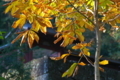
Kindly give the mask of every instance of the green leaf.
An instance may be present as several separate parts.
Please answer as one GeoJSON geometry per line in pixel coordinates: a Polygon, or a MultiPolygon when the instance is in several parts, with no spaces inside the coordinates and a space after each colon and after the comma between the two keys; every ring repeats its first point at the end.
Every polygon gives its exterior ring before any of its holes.
{"type": "Polygon", "coordinates": [[[0,39],[4,39],[4,37],[2,36],[0,36],[0,39]]]}
{"type": "Polygon", "coordinates": [[[114,3],[110,0],[100,0],[100,2],[99,6],[103,8],[103,9],[107,8],[105,7],[114,3]]]}
{"type": "Polygon", "coordinates": [[[61,77],[67,77],[65,76],[69,77],[72,76],[73,73],[75,69],[78,64],[79,63],[73,63],[69,69],[61,75],[63,76],[61,77]]]}
{"type": "Polygon", "coordinates": [[[4,39],[4,36],[3,38],[2,33],[4,32],[0,31],[0,39],[4,39]]]}
{"type": "Polygon", "coordinates": [[[92,0],[86,0],[88,1],[87,4],[87,5],[94,6],[94,1],[92,0]]]}
{"type": "Polygon", "coordinates": [[[0,76],[0,80],[7,80],[5,78],[1,77],[0,76]]]}

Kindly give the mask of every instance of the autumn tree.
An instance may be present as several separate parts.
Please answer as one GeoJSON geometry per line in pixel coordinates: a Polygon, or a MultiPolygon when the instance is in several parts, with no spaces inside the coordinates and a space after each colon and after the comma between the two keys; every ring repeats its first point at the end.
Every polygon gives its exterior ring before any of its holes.
{"type": "MultiPolygon", "coordinates": [[[[34,41],[38,42],[40,40],[40,36],[37,35],[37,32],[40,31],[45,34],[46,34],[47,30],[47,28],[53,28],[50,20],[54,17],[52,17],[53,15],[56,19],[55,21],[56,27],[55,25],[57,34],[54,36],[58,38],[54,41],[54,45],[55,44],[62,40],[63,38],[63,40],[60,46],[65,47],[72,44],[75,40],[79,40],[79,43],[78,43],[71,48],[80,50],[79,55],[76,55],[80,57],[80,58],[78,62],[72,64],[70,68],[64,73],[63,73],[62,77],[68,76],[66,77],[68,77],[73,75],[76,71],[78,65],[85,66],[83,65],[87,65],[83,62],[81,62],[81,58],[85,57],[87,61],[94,67],[95,67],[95,80],[100,80],[99,68],[102,72],[103,71],[105,70],[98,65],[104,65],[108,64],[108,61],[106,60],[99,62],[100,57],[101,41],[101,32],[105,32],[106,31],[105,26],[105,24],[109,24],[114,28],[119,28],[118,25],[119,22],[120,24],[120,1],[118,0],[12,0],[12,1],[6,4],[4,4],[8,7],[5,9],[5,13],[11,12],[10,13],[15,19],[16,17],[16,22],[15,20],[11,28],[17,28],[22,29],[23,27],[26,23],[30,23],[32,26],[31,28],[18,33],[19,35],[11,42],[13,43],[22,37],[20,45],[23,43],[28,42],[29,47],[32,48],[32,45],[34,41]],[[87,57],[88,56],[90,56],[90,52],[89,47],[91,47],[92,41],[86,42],[83,33],[86,32],[86,31],[88,28],[91,32],[95,32],[96,38],[96,47],[95,58],[95,62],[91,62],[87,57]]],[[[62,59],[66,60],[66,57],[70,55],[71,55],[72,52],[69,51],[69,53],[64,54],[60,57],[53,58],[56,60],[62,59]]]]}

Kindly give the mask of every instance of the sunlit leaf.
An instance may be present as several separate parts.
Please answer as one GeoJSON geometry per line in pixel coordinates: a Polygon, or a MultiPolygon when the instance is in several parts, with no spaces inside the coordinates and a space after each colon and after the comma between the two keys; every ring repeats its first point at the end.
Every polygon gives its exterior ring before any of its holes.
{"type": "Polygon", "coordinates": [[[15,42],[23,36],[23,34],[19,34],[11,43],[13,44],[15,42]]]}
{"type": "Polygon", "coordinates": [[[28,19],[30,24],[31,23],[33,22],[33,16],[31,15],[29,15],[28,19]]]}
{"type": "Polygon", "coordinates": [[[21,30],[26,22],[26,18],[22,18],[20,24],[19,22],[19,27],[21,30]]]}
{"type": "Polygon", "coordinates": [[[46,34],[47,30],[47,28],[45,27],[41,27],[41,29],[40,29],[42,33],[46,34]]]}
{"type": "Polygon", "coordinates": [[[37,3],[38,1],[39,0],[34,0],[32,1],[37,3]]]}
{"type": "Polygon", "coordinates": [[[20,20],[15,21],[12,26],[13,28],[17,28],[18,26],[22,21],[22,19],[18,19],[20,20]]]}
{"type": "Polygon", "coordinates": [[[64,37],[64,39],[60,46],[65,47],[68,45],[69,45],[70,38],[64,37]]]}
{"type": "Polygon", "coordinates": [[[70,55],[68,52],[67,54],[63,54],[61,57],[62,60],[65,56],[66,57],[70,55]]]}
{"type": "Polygon", "coordinates": [[[77,31],[76,30],[76,34],[79,40],[80,41],[84,41],[84,37],[81,32],[77,31]]]}
{"type": "Polygon", "coordinates": [[[84,28],[80,28],[75,31],[81,32],[85,32],[85,29],[84,28]]]}
{"type": "Polygon", "coordinates": [[[27,37],[29,47],[32,48],[33,43],[34,41],[31,35],[32,34],[28,34],[28,39],[27,37]]]}
{"type": "Polygon", "coordinates": [[[55,40],[54,43],[55,44],[59,42],[61,39],[62,41],[62,36],[61,36],[55,40]]]}
{"type": "Polygon", "coordinates": [[[83,53],[88,56],[90,56],[90,53],[88,48],[83,48],[83,53]]]}
{"type": "Polygon", "coordinates": [[[44,23],[48,26],[46,27],[51,27],[52,29],[52,23],[49,21],[47,21],[44,23]]]}
{"type": "Polygon", "coordinates": [[[34,34],[34,38],[37,43],[39,43],[39,37],[35,32],[34,34]]]}
{"type": "Polygon", "coordinates": [[[23,33],[20,45],[26,40],[28,31],[25,31],[27,32],[23,33]]]}
{"type": "Polygon", "coordinates": [[[76,38],[70,35],[67,35],[68,37],[74,40],[76,40],[76,38]]]}
{"type": "Polygon", "coordinates": [[[40,30],[41,26],[38,22],[37,20],[34,20],[32,24],[32,29],[36,32],[38,32],[40,30]]]}
{"type": "Polygon", "coordinates": [[[39,15],[41,12],[41,8],[40,8],[36,10],[36,14],[39,15]]]}
{"type": "Polygon", "coordinates": [[[81,49],[89,45],[86,44],[88,43],[77,43],[76,45],[71,48],[74,49],[81,49]]]}
{"type": "Polygon", "coordinates": [[[83,62],[81,62],[79,63],[77,64],[83,66],[87,65],[83,62]]]}
{"type": "Polygon", "coordinates": [[[107,60],[102,60],[104,61],[100,61],[99,64],[101,65],[105,65],[109,64],[109,61],[107,60]]]}
{"type": "Polygon", "coordinates": [[[18,9],[19,11],[19,8],[14,6],[13,6],[11,11],[11,15],[13,15],[18,9]]]}
{"type": "Polygon", "coordinates": [[[5,9],[5,13],[8,13],[12,7],[12,5],[10,5],[5,9]]]}

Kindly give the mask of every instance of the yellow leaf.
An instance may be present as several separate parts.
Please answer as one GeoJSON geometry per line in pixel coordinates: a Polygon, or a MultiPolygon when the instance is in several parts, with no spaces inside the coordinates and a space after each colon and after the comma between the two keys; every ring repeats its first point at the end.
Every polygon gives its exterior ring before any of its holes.
{"type": "Polygon", "coordinates": [[[60,46],[65,47],[68,45],[69,45],[70,38],[65,37],[63,41],[60,46]]]}
{"type": "Polygon", "coordinates": [[[62,58],[60,57],[50,57],[50,59],[55,60],[60,60],[62,58]]]}
{"type": "Polygon", "coordinates": [[[22,18],[20,24],[19,22],[19,27],[21,30],[26,22],[26,18],[22,18]]]}
{"type": "Polygon", "coordinates": [[[39,42],[39,37],[35,32],[34,37],[34,38],[38,44],[39,42]]]}
{"type": "Polygon", "coordinates": [[[38,18],[37,19],[37,20],[42,27],[47,27],[47,24],[45,23],[46,21],[42,19],[38,18]]]}
{"type": "Polygon", "coordinates": [[[76,23],[81,27],[83,27],[85,24],[86,23],[82,20],[77,20],[76,23]]]}
{"type": "Polygon", "coordinates": [[[55,40],[54,43],[55,44],[61,40],[62,40],[62,36],[61,36],[55,40]]]}
{"type": "Polygon", "coordinates": [[[85,27],[92,31],[94,30],[94,26],[90,24],[86,21],[84,21],[85,23],[85,27]]]}
{"type": "Polygon", "coordinates": [[[21,14],[20,17],[21,18],[26,18],[26,15],[25,14],[21,14]]]}
{"type": "Polygon", "coordinates": [[[23,33],[20,45],[26,40],[28,31],[25,31],[27,32],[23,33]]]}
{"type": "Polygon", "coordinates": [[[77,32],[75,32],[79,40],[79,41],[83,42],[84,41],[84,37],[81,32],[75,31],[77,32]]]}
{"type": "Polygon", "coordinates": [[[73,49],[80,49],[82,47],[79,43],[77,44],[76,45],[71,48],[73,49]]]}
{"type": "Polygon", "coordinates": [[[38,0],[34,0],[32,1],[38,3],[38,0]]]}
{"type": "Polygon", "coordinates": [[[77,64],[83,66],[87,65],[83,62],[81,62],[79,63],[77,64]]]}
{"type": "Polygon", "coordinates": [[[74,40],[76,40],[76,38],[70,35],[67,35],[68,37],[74,40]]]}
{"type": "Polygon", "coordinates": [[[84,55],[90,56],[90,52],[88,52],[84,55]]]}
{"type": "Polygon", "coordinates": [[[41,12],[41,8],[37,9],[36,8],[36,13],[38,16],[41,12]]]}
{"type": "Polygon", "coordinates": [[[52,25],[50,21],[46,21],[45,23],[47,26],[48,27],[52,28],[52,25]]]}
{"type": "Polygon", "coordinates": [[[63,54],[61,57],[62,60],[65,56],[66,57],[70,55],[68,52],[67,54],[63,54]]]}
{"type": "Polygon", "coordinates": [[[34,19],[33,23],[32,24],[32,29],[36,32],[38,32],[41,27],[37,20],[34,19]]]}
{"type": "Polygon", "coordinates": [[[37,8],[33,5],[31,6],[30,7],[32,12],[34,12],[36,9],[37,8]]]}
{"type": "Polygon", "coordinates": [[[12,5],[10,5],[5,9],[5,13],[7,13],[12,9],[12,5]]]}
{"type": "Polygon", "coordinates": [[[31,32],[29,35],[30,35],[32,40],[36,39],[34,37],[34,35],[32,31],[31,32]]]}
{"type": "Polygon", "coordinates": [[[69,42],[69,44],[72,44],[74,40],[75,39],[70,39],[69,42]]]}
{"type": "Polygon", "coordinates": [[[25,0],[20,1],[23,3],[25,3],[25,0]]]}
{"type": "Polygon", "coordinates": [[[84,54],[88,56],[90,56],[90,53],[88,48],[84,48],[83,51],[84,54]]]}
{"type": "Polygon", "coordinates": [[[18,26],[22,21],[22,19],[18,19],[18,20],[14,22],[12,26],[13,28],[17,28],[18,26]]]}
{"type": "Polygon", "coordinates": [[[29,15],[28,19],[29,23],[32,23],[33,21],[33,16],[29,15]]]}
{"type": "Polygon", "coordinates": [[[38,44],[39,40],[39,36],[37,35],[38,34],[33,31],[29,31],[31,32],[30,35],[32,39],[33,40],[35,40],[38,44]]]}
{"type": "Polygon", "coordinates": [[[84,36],[82,35],[78,35],[78,39],[82,42],[84,41],[84,36]]]}
{"type": "Polygon", "coordinates": [[[43,17],[45,14],[44,12],[41,12],[39,15],[43,17]]]}
{"type": "Polygon", "coordinates": [[[47,28],[45,27],[41,27],[40,29],[42,33],[46,34],[47,30],[47,28]]]}
{"type": "Polygon", "coordinates": [[[19,8],[14,6],[13,6],[11,11],[11,15],[15,15],[14,14],[18,9],[19,11],[19,8]]]}
{"type": "Polygon", "coordinates": [[[23,34],[20,34],[11,42],[12,44],[23,36],[23,34]]]}
{"type": "Polygon", "coordinates": [[[105,65],[109,64],[109,61],[107,60],[102,60],[104,61],[100,61],[99,64],[101,65],[105,65]]]}
{"type": "Polygon", "coordinates": [[[29,34],[28,35],[28,39],[27,37],[29,47],[32,48],[32,47],[34,40],[33,35],[29,34]]]}
{"type": "Polygon", "coordinates": [[[77,43],[76,45],[71,48],[73,49],[80,49],[86,46],[85,43],[77,43]]]}
{"type": "Polygon", "coordinates": [[[30,6],[30,4],[33,4],[33,0],[28,0],[30,6]]]}

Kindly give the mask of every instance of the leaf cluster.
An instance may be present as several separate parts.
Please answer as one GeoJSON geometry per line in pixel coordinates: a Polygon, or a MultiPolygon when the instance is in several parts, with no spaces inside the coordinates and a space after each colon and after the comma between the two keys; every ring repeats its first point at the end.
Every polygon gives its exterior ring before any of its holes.
{"type": "MultiPolygon", "coordinates": [[[[22,38],[21,40],[21,44],[25,42],[28,42],[30,48],[32,48],[32,45],[34,41],[38,42],[40,39],[40,38],[37,34],[39,31],[45,34],[46,34],[47,30],[47,28],[53,28],[53,26],[50,20],[53,18],[52,15],[55,16],[56,32],[58,33],[54,36],[58,38],[54,41],[54,44],[58,43],[59,41],[63,40],[60,46],[65,47],[72,44],[75,40],[79,40],[79,43],[75,44],[72,48],[72,49],[76,49],[80,50],[79,56],[80,58],[78,62],[79,63],[73,63],[69,69],[63,74],[63,77],[67,76],[68,77],[70,76],[76,71],[77,65],[85,65],[85,63],[83,62],[81,62],[82,57],[85,57],[88,62],[94,67],[94,62],[92,62],[85,56],[90,56],[89,46],[90,48],[91,46],[92,40],[88,42],[85,41],[85,36],[82,34],[88,30],[92,31],[93,33],[96,26],[97,25],[98,25],[99,31],[104,32],[106,31],[105,26],[106,23],[109,24],[115,28],[119,28],[120,27],[116,24],[119,23],[120,23],[120,5],[119,7],[120,2],[117,0],[100,0],[98,4],[98,14],[100,15],[95,15],[94,9],[94,5],[95,1],[93,0],[48,0],[13,0],[12,2],[5,4],[8,7],[5,9],[5,13],[11,12],[9,13],[14,17],[18,19],[13,23],[12,27],[22,29],[23,27],[26,23],[29,23],[33,26],[29,29],[18,33],[19,35],[11,42],[13,43],[19,39],[22,38]],[[94,20],[94,16],[98,18],[98,23],[100,24],[95,24],[94,20]]],[[[71,54],[70,50],[69,53],[65,54],[60,57],[53,58],[51,59],[57,60],[64,59],[64,62],[66,62],[66,60],[67,56],[71,55],[71,54]]],[[[101,62],[98,63],[101,65],[105,65],[109,63],[107,62],[109,61],[105,60],[101,62]]],[[[102,71],[105,71],[100,67],[99,69],[102,71]]]]}

